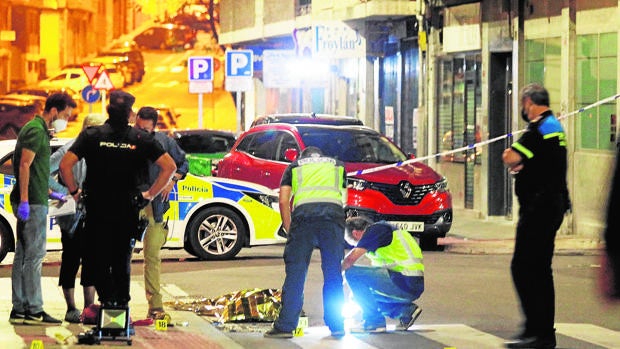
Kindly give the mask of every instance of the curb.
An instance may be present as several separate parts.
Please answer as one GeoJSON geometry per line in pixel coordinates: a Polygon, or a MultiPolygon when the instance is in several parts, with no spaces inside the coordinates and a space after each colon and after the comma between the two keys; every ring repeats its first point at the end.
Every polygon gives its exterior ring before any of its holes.
{"type": "MultiPolygon", "coordinates": [[[[470,239],[451,236],[438,240],[439,244],[444,246],[444,251],[449,253],[462,254],[512,254],[514,249],[515,239],[470,239]]],[[[555,239],[555,254],[560,255],[598,255],[602,253],[604,248],[603,242],[597,239],[585,238],[564,238],[560,237],[555,239]]]]}

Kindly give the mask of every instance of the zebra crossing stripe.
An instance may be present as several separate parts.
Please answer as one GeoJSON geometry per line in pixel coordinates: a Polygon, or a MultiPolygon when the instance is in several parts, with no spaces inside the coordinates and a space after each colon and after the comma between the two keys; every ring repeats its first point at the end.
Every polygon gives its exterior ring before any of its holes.
{"type": "Polygon", "coordinates": [[[302,348],[323,349],[349,349],[353,348],[358,349],[376,349],[377,347],[371,345],[349,334],[339,339],[332,337],[329,329],[325,326],[315,326],[304,329],[304,335],[300,337],[294,337],[291,341],[302,348]]]}
{"type": "Polygon", "coordinates": [[[409,331],[421,336],[450,347],[461,348],[494,349],[502,347],[505,339],[497,337],[488,333],[480,331],[468,326],[461,324],[443,324],[439,325],[414,325],[409,331]]]}
{"type": "Polygon", "coordinates": [[[180,297],[188,297],[189,295],[183,290],[176,285],[174,284],[164,284],[162,285],[161,286],[161,290],[162,294],[166,294],[170,296],[172,299],[180,297]]]}
{"type": "MultiPolygon", "coordinates": [[[[14,326],[5,326],[4,324],[0,326],[0,347],[7,348],[25,348],[26,344],[22,338],[22,337],[18,335],[15,331],[14,326]]],[[[5,317],[3,317],[0,321],[8,321],[8,312],[5,317]]]]}
{"type": "Polygon", "coordinates": [[[560,324],[556,324],[556,333],[575,338],[579,340],[598,345],[599,346],[611,349],[620,349],[620,332],[615,331],[591,324],[577,323],[562,323],[560,324]]]}

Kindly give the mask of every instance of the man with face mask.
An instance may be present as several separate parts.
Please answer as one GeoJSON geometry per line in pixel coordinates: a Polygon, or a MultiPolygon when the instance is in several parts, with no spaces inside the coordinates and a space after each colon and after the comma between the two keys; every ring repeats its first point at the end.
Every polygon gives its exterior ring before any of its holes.
{"type": "Polygon", "coordinates": [[[556,233],[562,223],[564,214],[570,209],[570,203],[566,181],[567,161],[566,138],[562,126],[549,108],[549,94],[545,88],[537,84],[531,84],[524,87],[521,92],[522,118],[529,123],[526,132],[503,153],[503,162],[515,176],[515,192],[519,201],[519,219],[517,224],[515,246],[511,267],[513,280],[525,318],[524,329],[515,339],[504,343],[509,348],[555,348],[556,342],[554,325],[555,301],[552,271],[551,267],[556,233]]]}
{"type": "MultiPolygon", "coordinates": [[[[148,106],[140,109],[137,114],[134,127],[153,135],[166,152],[172,157],[176,164],[177,168],[176,172],[162,191],[142,212],[148,219],[149,223],[143,241],[145,290],[149,306],[146,318],[157,320],[169,318],[168,314],[164,312],[162,297],[160,290],[160,270],[161,264],[160,251],[166,240],[167,232],[163,218],[164,213],[169,209],[169,195],[177,182],[186,176],[189,166],[184,152],[173,139],[162,133],[154,131],[158,120],[158,113],[156,109],[148,106]]],[[[149,168],[149,185],[156,179],[160,171],[157,165],[150,163],[149,168]]]]}
{"type": "Polygon", "coordinates": [[[12,271],[12,308],[9,319],[11,324],[57,324],[62,322],[44,312],[41,285],[41,265],[46,252],[46,242],[48,198],[63,200],[65,195],[50,191],[48,183],[50,174],[50,126],[60,131],[76,105],[72,98],[67,93],[55,93],[48,97],[41,115],[37,115],[21,129],[16,142],[13,163],[16,182],[10,195],[10,201],[17,219],[17,237],[15,254],[12,271]]]}

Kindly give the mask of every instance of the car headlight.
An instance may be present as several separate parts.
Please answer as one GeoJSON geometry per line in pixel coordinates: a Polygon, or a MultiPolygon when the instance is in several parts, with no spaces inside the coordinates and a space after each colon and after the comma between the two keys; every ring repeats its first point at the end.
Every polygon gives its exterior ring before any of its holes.
{"type": "Polygon", "coordinates": [[[438,192],[444,192],[448,190],[448,182],[446,178],[444,176],[442,179],[434,184],[434,190],[438,192]]]}
{"type": "Polygon", "coordinates": [[[356,190],[361,191],[367,188],[368,186],[368,182],[362,179],[356,178],[352,178],[348,177],[347,180],[347,187],[356,190]]]}
{"type": "Polygon", "coordinates": [[[271,195],[258,192],[242,192],[246,195],[250,197],[268,207],[276,209],[279,208],[279,200],[278,196],[271,195]]]}

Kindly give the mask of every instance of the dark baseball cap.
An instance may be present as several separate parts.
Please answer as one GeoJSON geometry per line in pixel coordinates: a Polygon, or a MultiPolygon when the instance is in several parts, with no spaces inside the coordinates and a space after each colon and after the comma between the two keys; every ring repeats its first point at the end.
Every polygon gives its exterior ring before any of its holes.
{"type": "Polygon", "coordinates": [[[115,90],[110,93],[110,105],[121,107],[124,109],[131,109],[135,101],[135,97],[131,94],[127,92],[120,90],[115,90]]]}

